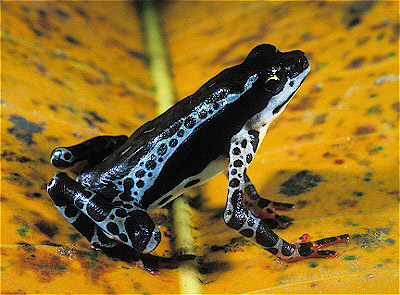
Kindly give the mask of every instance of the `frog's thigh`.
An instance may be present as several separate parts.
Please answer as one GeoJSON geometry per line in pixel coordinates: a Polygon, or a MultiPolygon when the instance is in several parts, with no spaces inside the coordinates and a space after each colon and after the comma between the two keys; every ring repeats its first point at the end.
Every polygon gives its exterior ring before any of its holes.
{"type": "Polygon", "coordinates": [[[227,203],[224,215],[224,221],[228,226],[237,230],[243,235],[249,238],[262,246],[267,250],[274,254],[281,253],[285,256],[291,255],[294,250],[292,246],[277,235],[263,222],[251,212],[245,208],[243,202],[246,171],[252,160],[257,147],[252,140],[252,136],[256,131],[249,130],[248,132],[244,133],[239,137],[237,136],[231,144],[230,153],[229,176],[229,183],[227,203]]]}
{"type": "Polygon", "coordinates": [[[104,198],[98,194],[86,188],[79,183],[70,178],[64,173],[59,173],[50,182],[48,188],[48,192],[57,207],[67,206],[73,203],[80,213],[86,216],[93,222],[110,238],[134,248],[140,252],[146,253],[151,251],[157,246],[161,239],[161,235],[158,229],[147,213],[143,210],[137,208],[127,212],[125,208],[115,207],[104,198]]]}
{"type": "Polygon", "coordinates": [[[89,165],[92,166],[100,162],[123,144],[125,143],[128,137],[124,135],[119,136],[98,136],[85,141],[79,144],[73,146],[67,147],[60,147],[53,150],[50,161],[55,167],[62,168],[67,168],[72,166],[76,163],[80,161],[87,160],[89,165]]]}

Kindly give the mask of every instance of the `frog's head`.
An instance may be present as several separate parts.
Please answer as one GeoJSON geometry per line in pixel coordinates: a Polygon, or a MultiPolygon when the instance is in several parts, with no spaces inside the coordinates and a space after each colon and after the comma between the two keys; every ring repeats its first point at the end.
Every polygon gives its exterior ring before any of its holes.
{"type": "Polygon", "coordinates": [[[310,70],[310,62],[308,56],[303,52],[298,50],[287,52],[280,52],[274,45],[262,44],[254,48],[249,54],[242,64],[238,65],[241,69],[241,73],[246,73],[241,83],[245,82],[244,87],[245,91],[255,88],[260,96],[256,97],[267,103],[262,113],[266,120],[272,120],[282,112],[284,108],[296,92],[306,77],[310,70]]]}

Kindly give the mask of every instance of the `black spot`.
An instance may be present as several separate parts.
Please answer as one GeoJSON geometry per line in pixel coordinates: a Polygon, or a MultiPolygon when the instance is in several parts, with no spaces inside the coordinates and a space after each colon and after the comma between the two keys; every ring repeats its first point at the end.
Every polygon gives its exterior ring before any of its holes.
{"type": "Polygon", "coordinates": [[[124,243],[128,242],[128,236],[124,234],[119,234],[118,236],[122,242],[126,242],[124,243]]]}
{"type": "Polygon", "coordinates": [[[145,170],[141,169],[142,170],[138,170],[135,174],[136,177],[139,178],[143,177],[145,174],[146,173],[145,170]]]}
{"type": "Polygon", "coordinates": [[[255,223],[255,222],[253,218],[249,217],[247,221],[248,224],[251,228],[255,223]]]}
{"type": "Polygon", "coordinates": [[[159,162],[163,162],[163,158],[160,157],[158,160],[159,162]]]}
{"type": "Polygon", "coordinates": [[[73,155],[69,152],[66,152],[64,155],[64,159],[69,160],[72,156],[73,155]]]}
{"type": "Polygon", "coordinates": [[[249,165],[251,163],[253,158],[252,154],[247,154],[246,157],[246,161],[249,165]]]}
{"type": "Polygon", "coordinates": [[[115,215],[113,214],[112,214],[108,217],[112,220],[116,219],[115,218],[115,215]]]}
{"type": "Polygon", "coordinates": [[[173,135],[177,133],[181,126],[181,123],[177,122],[175,122],[175,123],[164,131],[163,138],[169,138],[173,136],[173,135]]]}
{"type": "Polygon", "coordinates": [[[126,242],[128,242],[128,238],[125,234],[121,233],[117,236],[119,237],[121,241],[126,242]]]}
{"type": "Polygon", "coordinates": [[[157,164],[156,163],[154,160],[149,160],[148,162],[147,160],[145,167],[149,170],[155,169],[157,164]]]}
{"type": "Polygon", "coordinates": [[[256,235],[255,238],[257,243],[265,247],[272,247],[276,244],[279,239],[279,237],[270,230],[265,227],[262,223],[260,223],[256,231],[256,235]]]}
{"type": "MultiPolygon", "coordinates": [[[[299,248],[298,251],[301,256],[307,257],[312,254],[312,250],[313,251],[311,248],[312,244],[310,243],[301,243],[299,248]]],[[[291,253],[290,252],[285,255],[287,256],[291,255],[291,253]],[[287,255],[288,254],[290,255],[287,255]]],[[[282,250],[282,254],[284,254],[282,250]]]]}
{"type": "Polygon", "coordinates": [[[241,167],[243,164],[244,163],[240,160],[235,160],[233,163],[234,167],[241,167]]]}
{"type": "Polygon", "coordinates": [[[129,209],[133,208],[133,205],[132,205],[128,203],[124,204],[122,206],[127,209],[129,209]]]}
{"type": "Polygon", "coordinates": [[[253,151],[256,152],[259,142],[259,132],[255,130],[249,130],[248,133],[250,135],[251,139],[250,141],[252,146],[253,146],[253,151]]]}
{"type": "Polygon", "coordinates": [[[208,115],[207,112],[208,111],[202,110],[198,113],[198,117],[201,119],[203,119],[207,118],[208,115]]]}
{"type": "Polygon", "coordinates": [[[174,195],[168,195],[168,196],[161,200],[158,204],[159,205],[163,205],[169,201],[173,196],[174,195]]]}
{"type": "Polygon", "coordinates": [[[231,175],[236,175],[237,173],[237,169],[232,169],[231,171],[231,175]]]}
{"type": "Polygon", "coordinates": [[[242,152],[241,151],[238,147],[235,147],[232,151],[232,152],[234,155],[238,155],[242,152]]]}
{"type": "Polygon", "coordinates": [[[232,178],[234,179],[230,180],[229,185],[229,187],[235,188],[239,186],[240,185],[240,181],[236,178],[232,178]]]}
{"type": "Polygon", "coordinates": [[[186,118],[184,122],[184,126],[187,128],[189,128],[189,129],[194,127],[196,121],[195,120],[193,117],[189,117],[187,118],[186,118]]]}
{"type": "Polygon", "coordinates": [[[241,143],[242,148],[246,148],[247,144],[247,140],[245,138],[241,143]]]}
{"type": "Polygon", "coordinates": [[[112,204],[113,207],[119,207],[123,205],[123,202],[121,201],[114,201],[112,204]]]}
{"type": "Polygon", "coordinates": [[[74,202],[75,206],[79,209],[83,209],[84,205],[85,204],[81,198],[77,198],[79,199],[75,199],[74,202]]]}
{"type": "Polygon", "coordinates": [[[152,171],[151,173],[150,171],[148,174],[148,177],[152,177],[153,175],[152,171]]]}
{"type": "Polygon", "coordinates": [[[64,210],[64,212],[65,216],[71,218],[71,217],[75,217],[78,213],[79,212],[77,208],[75,206],[71,205],[67,205],[64,210]]]}
{"type": "Polygon", "coordinates": [[[178,140],[174,138],[175,139],[171,139],[169,143],[170,148],[171,147],[173,147],[177,146],[178,142],[178,140]]]}
{"type": "Polygon", "coordinates": [[[190,181],[183,187],[187,188],[192,186],[198,183],[199,181],[200,183],[200,179],[195,179],[190,181]]]}
{"type": "Polygon", "coordinates": [[[117,224],[113,222],[109,222],[106,227],[109,232],[114,235],[118,235],[119,233],[119,229],[117,224]]]}
{"type": "Polygon", "coordinates": [[[158,147],[157,151],[158,155],[162,155],[161,156],[165,154],[168,148],[166,144],[164,143],[163,143],[158,147]]]}
{"type": "Polygon", "coordinates": [[[184,131],[185,130],[181,129],[177,132],[177,136],[180,137],[182,137],[184,135],[184,131]]]}
{"type": "Polygon", "coordinates": [[[127,213],[123,210],[119,208],[115,211],[115,215],[122,218],[127,217],[127,213]]]}
{"type": "Polygon", "coordinates": [[[124,201],[130,201],[133,199],[131,195],[131,191],[134,186],[134,182],[132,178],[126,178],[124,181],[124,191],[118,196],[124,201]]]}
{"type": "Polygon", "coordinates": [[[142,188],[144,185],[144,181],[140,180],[136,183],[136,185],[138,188],[142,188]]]}
{"type": "Polygon", "coordinates": [[[292,88],[295,82],[294,80],[291,80],[289,83],[289,84],[292,88]]]}
{"type": "Polygon", "coordinates": [[[52,238],[59,232],[58,227],[53,224],[44,221],[40,221],[36,223],[35,224],[35,225],[39,230],[41,232],[47,236],[51,238],[52,238]]]}
{"type": "Polygon", "coordinates": [[[244,235],[244,236],[249,238],[253,236],[254,232],[252,229],[243,229],[245,230],[241,230],[239,233],[243,235],[244,235]]]}
{"type": "Polygon", "coordinates": [[[214,110],[218,110],[219,106],[219,104],[215,102],[214,104],[213,102],[213,106],[214,110]]]}

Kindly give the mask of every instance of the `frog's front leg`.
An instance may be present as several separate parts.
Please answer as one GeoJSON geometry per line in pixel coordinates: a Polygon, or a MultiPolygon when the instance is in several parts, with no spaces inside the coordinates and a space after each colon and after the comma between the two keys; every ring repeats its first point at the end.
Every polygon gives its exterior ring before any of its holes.
{"type": "Polygon", "coordinates": [[[108,237],[133,248],[142,253],[148,253],[155,249],[161,239],[161,233],[145,210],[137,206],[132,205],[131,209],[115,206],[109,202],[102,196],[90,190],[69,177],[64,173],[58,173],[50,182],[48,186],[48,192],[56,206],[59,208],[73,204],[79,212],[90,218],[105,234],[108,237]]]}
{"type": "Polygon", "coordinates": [[[224,215],[224,221],[230,227],[237,230],[243,235],[264,247],[265,249],[278,257],[288,261],[295,261],[307,258],[334,257],[338,254],[334,251],[326,250],[319,250],[319,249],[348,240],[348,235],[328,238],[314,242],[310,242],[304,235],[302,240],[299,240],[291,244],[281,238],[277,235],[258,217],[245,207],[244,202],[246,176],[246,171],[253,158],[257,148],[258,142],[256,139],[258,132],[254,130],[244,130],[235,136],[231,142],[230,153],[229,176],[229,183],[227,203],[224,215]]]}
{"type": "MultiPolygon", "coordinates": [[[[76,163],[86,160],[87,161],[86,166],[91,167],[101,162],[114,151],[127,141],[128,137],[124,135],[118,136],[99,136],[95,137],[73,146],[67,147],[59,147],[53,150],[51,156],[50,160],[52,164],[56,167],[61,168],[65,168],[72,167],[76,163]]],[[[81,171],[75,171],[79,173],[81,171]]]]}

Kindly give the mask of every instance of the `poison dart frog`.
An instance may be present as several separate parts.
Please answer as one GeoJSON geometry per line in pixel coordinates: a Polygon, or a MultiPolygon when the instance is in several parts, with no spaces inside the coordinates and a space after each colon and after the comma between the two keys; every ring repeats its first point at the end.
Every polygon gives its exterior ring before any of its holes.
{"type": "Polygon", "coordinates": [[[241,64],[225,69],[207,82],[193,94],[180,101],[158,117],[144,124],[130,136],[99,136],[73,146],[56,148],[51,155],[51,162],[56,168],[81,167],[76,181],[63,173],[56,174],[48,185],[48,193],[59,210],[71,224],[97,248],[109,253],[137,253],[139,263],[145,264],[142,259],[160,243],[161,234],[157,226],[149,216],[148,211],[154,210],[172,201],[186,190],[200,185],[224,170],[228,178],[228,193],[224,217],[225,224],[285,261],[294,261],[309,258],[338,256],[335,251],[319,249],[349,240],[347,234],[311,242],[308,235],[304,235],[297,241],[289,244],[270,229],[285,228],[292,222],[290,218],[276,214],[275,210],[290,210],[294,208],[293,204],[274,202],[259,196],[247,173],[248,168],[267,131],[269,124],[281,113],[292,98],[310,71],[310,61],[307,55],[301,51],[280,52],[274,45],[262,44],[254,48],[241,64]]]}

